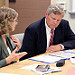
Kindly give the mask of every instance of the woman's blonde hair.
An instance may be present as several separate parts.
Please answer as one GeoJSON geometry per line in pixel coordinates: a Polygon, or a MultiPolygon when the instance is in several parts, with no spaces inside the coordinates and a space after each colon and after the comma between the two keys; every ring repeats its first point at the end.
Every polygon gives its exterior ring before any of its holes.
{"type": "Polygon", "coordinates": [[[18,13],[13,9],[8,7],[1,7],[0,10],[0,35],[5,34],[6,34],[12,31],[13,26],[11,22],[13,22],[16,17],[18,17],[18,13]]]}

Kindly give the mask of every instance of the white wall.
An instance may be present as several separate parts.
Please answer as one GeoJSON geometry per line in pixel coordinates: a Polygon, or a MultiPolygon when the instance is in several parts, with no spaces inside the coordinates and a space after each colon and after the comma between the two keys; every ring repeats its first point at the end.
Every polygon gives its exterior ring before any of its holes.
{"type": "Polygon", "coordinates": [[[72,0],[54,0],[54,3],[63,2],[67,3],[66,4],[66,12],[64,18],[65,19],[69,21],[71,29],[72,29],[75,34],[75,14],[69,14],[70,9],[70,5],[72,5],[70,1],[72,0]]]}

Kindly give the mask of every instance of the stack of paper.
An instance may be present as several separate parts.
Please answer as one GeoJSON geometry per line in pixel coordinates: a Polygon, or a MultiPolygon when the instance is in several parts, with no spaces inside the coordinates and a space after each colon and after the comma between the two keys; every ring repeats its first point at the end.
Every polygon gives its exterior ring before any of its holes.
{"type": "Polygon", "coordinates": [[[50,64],[55,63],[61,59],[67,60],[71,58],[71,57],[75,57],[75,50],[64,50],[66,51],[62,51],[50,54],[42,55],[38,56],[28,59],[29,60],[40,62],[50,64]]]}
{"type": "Polygon", "coordinates": [[[61,59],[65,59],[61,57],[52,56],[47,54],[48,55],[43,55],[32,58],[28,59],[29,60],[40,62],[49,64],[54,63],[60,60],[61,59]]]}

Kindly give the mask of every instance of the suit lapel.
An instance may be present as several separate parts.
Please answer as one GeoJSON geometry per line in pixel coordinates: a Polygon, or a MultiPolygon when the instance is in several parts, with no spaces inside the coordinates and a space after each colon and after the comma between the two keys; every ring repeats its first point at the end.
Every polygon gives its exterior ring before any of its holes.
{"type": "Polygon", "coordinates": [[[41,43],[42,51],[43,49],[45,53],[47,42],[46,34],[45,21],[45,17],[44,17],[41,22],[41,32],[40,30],[41,34],[40,35],[41,43]]]}
{"type": "Polygon", "coordinates": [[[64,37],[62,36],[63,34],[61,25],[60,25],[55,29],[54,34],[53,44],[56,45],[54,44],[59,44],[59,40],[62,40],[60,39],[64,37]]]}

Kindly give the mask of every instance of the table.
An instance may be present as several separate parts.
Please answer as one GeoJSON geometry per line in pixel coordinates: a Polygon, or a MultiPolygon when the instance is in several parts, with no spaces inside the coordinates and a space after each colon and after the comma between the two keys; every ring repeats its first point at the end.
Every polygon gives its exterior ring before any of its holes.
{"type": "MultiPolygon", "coordinates": [[[[8,73],[22,75],[39,75],[39,74],[29,70],[21,69],[23,67],[31,65],[36,63],[37,64],[44,64],[44,63],[33,61],[27,59],[22,61],[6,66],[2,68],[0,68],[0,73],[8,73]]],[[[70,62],[70,60],[66,60],[65,63],[65,65],[61,67],[58,68],[62,69],[62,71],[53,73],[45,74],[43,75],[65,75],[65,74],[68,70],[70,67],[75,67],[75,65],[70,62]]],[[[55,67],[56,67],[56,63],[52,64],[50,64],[50,66],[55,67]]]]}

